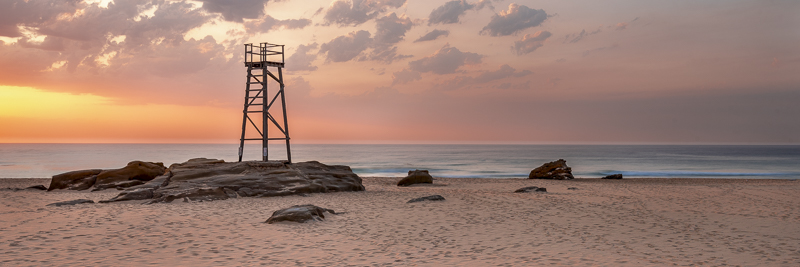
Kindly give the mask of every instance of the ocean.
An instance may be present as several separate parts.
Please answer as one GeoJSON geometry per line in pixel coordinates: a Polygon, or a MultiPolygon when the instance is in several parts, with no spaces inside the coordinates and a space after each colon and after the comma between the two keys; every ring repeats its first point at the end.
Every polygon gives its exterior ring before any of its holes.
{"type": "MultiPolygon", "coordinates": [[[[800,146],[796,145],[454,145],[435,145],[311,144],[292,144],[292,155],[295,162],[316,160],[326,164],[349,165],[359,176],[404,177],[409,170],[426,169],[435,177],[484,178],[525,178],[532,169],[550,161],[565,159],[577,178],[596,178],[611,174],[621,173],[625,177],[737,178],[744,179],[800,179],[800,146]]],[[[0,178],[48,178],[56,174],[74,170],[99,168],[104,169],[120,168],[134,160],[161,162],[168,165],[199,157],[212,158],[234,161],[238,160],[238,144],[0,144],[0,178]]],[[[246,144],[244,160],[260,160],[260,144],[246,144]]],[[[270,146],[270,159],[285,160],[285,147],[277,144],[270,146]]]]}

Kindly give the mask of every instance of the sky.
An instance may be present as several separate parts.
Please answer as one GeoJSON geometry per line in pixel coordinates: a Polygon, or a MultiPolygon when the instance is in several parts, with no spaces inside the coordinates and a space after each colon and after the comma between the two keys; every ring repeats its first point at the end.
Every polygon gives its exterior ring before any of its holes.
{"type": "Polygon", "coordinates": [[[682,1],[612,0],[608,1],[404,0],[209,0],[187,1],[147,0],[0,0],[0,143],[238,143],[247,70],[243,63],[244,44],[266,42],[285,45],[284,81],[290,132],[293,143],[495,143],[574,144],[800,144],[800,1],[742,1],[728,0],[682,1]]]}

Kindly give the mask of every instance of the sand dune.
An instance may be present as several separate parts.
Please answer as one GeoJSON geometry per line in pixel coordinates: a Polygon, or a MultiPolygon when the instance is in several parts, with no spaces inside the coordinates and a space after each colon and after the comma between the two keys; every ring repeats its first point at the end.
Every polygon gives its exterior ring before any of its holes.
{"type": "MultiPolygon", "coordinates": [[[[112,198],[118,192],[111,190],[96,192],[56,191],[52,192],[0,190],[0,266],[173,265],[200,265],[363,266],[367,265],[422,266],[521,266],[556,265],[599,266],[688,265],[799,266],[800,260],[800,181],[776,180],[676,179],[630,179],[616,180],[582,179],[559,181],[517,179],[436,179],[434,185],[397,187],[395,178],[363,178],[368,191],[265,198],[243,198],[219,201],[143,205],[135,202],[51,207],[48,203],[83,198],[97,201],[112,198]],[[264,224],[274,210],[298,204],[313,204],[344,213],[326,216],[326,222],[264,224]],[[433,194],[443,195],[447,200],[438,202],[405,203],[410,199],[433,194]],[[548,193],[512,193],[516,189],[527,186],[546,187],[548,193]]],[[[0,188],[48,184],[48,179],[0,179],[0,188]]]]}

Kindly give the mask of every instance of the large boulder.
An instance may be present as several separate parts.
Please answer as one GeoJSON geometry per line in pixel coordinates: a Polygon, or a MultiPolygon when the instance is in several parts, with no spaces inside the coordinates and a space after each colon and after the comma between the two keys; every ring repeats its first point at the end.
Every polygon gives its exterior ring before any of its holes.
{"type": "Polygon", "coordinates": [[[400,180],[397,184],[397,186],[408,186],[414,184],[422,184],[420,183],[433,184],[433,179],[427,170],[414,170],[408,172],[408,176],[400,180]]]}
{"type": "Polygon", "coordinates": [[[106,170],[98,174],[94,186],[97,188],[113,188],[127,185],[128,187],[137,184],[128,181],[149,181],[165,173],[166,167],[160,162],[152,163],[154,162],[133,161],[128,163],[125,167],[118,169],[110,170],[106,170]]]}
{"type": "Polygon", "coordinates": [[[623,179],[623,175],[621,174],[610,174],[612,175],[608,175],[601,178],[602,179],[623,179]]]}
{"type": "Polygon", "coordinates": [[[186,162],[171,165],[164,175],[158,177],[142,185],[134,186],[123,191],[119,196],[104,202],[128,200],[151,199],[150,203],[159,202],[170,202],[176,199],[201,200],[216,200],[239,197],[258,197],[281,196],[298,194],[355,191],[364,191],[362,181],[348,166],[327,165],[314,161],[289,164],[275,161],[265,162],[257,161],[235,162],[225,162],[221,160],[207,159],[193,159],[186,162]]]}
{"type": "Polygon", "coordinates": [[[57,189],[83,190],[88,189],[94,184],[98,174],[99,174],[104,170],[98,169],[91,169],[89,170],[81,170],[68,172],[52,176],[51,182],[48,188],[48,192],[57,189]]]}
{"type": "Polygon", "coordinates": [[[574,178],[571,172],[571,168],[566,165],[566,161],[563,159],[559,159],[559,160],[543,164],[543,165],[532,170],[529,175],[529,179],[553,179],[557,180],[574,179],[574,178]]]}
{"type": "Polygon", "coordinates": [[[271,224],[277,222],[286,221],[290,221],[302,223],[308,221],[321,221],[325,219],[324,212],[328,212],[332,214],[336,214],[333,210],[319,207],[314,205],[306,204],[308,205],[296,205],[288,208],[275,211],[271,217],[265,223],[271,224]]]}

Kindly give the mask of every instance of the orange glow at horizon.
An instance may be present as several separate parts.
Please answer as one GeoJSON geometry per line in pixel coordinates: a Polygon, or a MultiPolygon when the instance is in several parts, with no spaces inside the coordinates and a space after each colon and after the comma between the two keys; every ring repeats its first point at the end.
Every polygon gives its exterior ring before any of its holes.
{"type": "Polygon", "coordinates": [[[212,107],[187,106],[156,104],[142,104],[120,105],[114,99],[88,94],[74,94],[45,91],[28,87],[0,86],[0,99],[4,99],[0,110],[0,143],[23,143],[28,142],[49,143],[186,143],[233,142],[238,132],[236,127],[237,123],[235,111],[212,107]]]}

